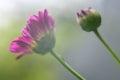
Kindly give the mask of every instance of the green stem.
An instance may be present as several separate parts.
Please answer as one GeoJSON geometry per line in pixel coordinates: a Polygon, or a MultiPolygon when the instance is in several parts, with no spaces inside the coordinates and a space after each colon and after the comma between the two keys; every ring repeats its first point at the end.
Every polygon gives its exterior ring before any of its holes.
{"type": "Polygon", "coordinates": [[[79,79],[77,80],[85,80],[80,74],[79,76],[79,72],[78,74],[74,69],[69,66],[62,56],[58,54],[51,50],[50,52],[62,65],[68,70],[75,76],[79,79]]]}
{"type": "Polygon", "coordinates": [[[119,63],[117,64],[120,64],[120,60],[116,54],[114,52],[104,40],[98,31],[99,30],[94,30],[94,32],[99,39],[108,50],[116,61],[119,63]]]}

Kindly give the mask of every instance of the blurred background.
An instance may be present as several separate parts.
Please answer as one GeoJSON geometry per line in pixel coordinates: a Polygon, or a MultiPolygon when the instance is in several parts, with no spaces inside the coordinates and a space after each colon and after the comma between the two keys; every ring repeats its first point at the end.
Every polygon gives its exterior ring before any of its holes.
{"type": "Polygon", "coordinates": [[[57,52],[64,56],[67,62],[78,72],[88,80],[120,80],[120,65],[119,65],[114,61],[112,57],[101,43],[92,32],[84,32],[76,22],[76,12],[77,12],[86,7],[90,6],[94,8],[98,11],[99,11],[102,17],[102,24],[99,30],[101,34],[108,43],[117,54],[120,58],[120,30],[119,32],[120,26],[120,9],[119,11],[120,5],[119,6],[120,1],[118,0],[1,0],[0,3],[0,80],[78,80],[68,71],[51,55],[49,53],[43,56],[42,55],[34,54],[29,55],[25,56],[19,60],[15,60],[15,55],[10,52],[9,49],[9,45],[12,40],[20,35],[21,35],[21,31],[24,26],[26,25],[26,21],[29,16],[33,14],[37,14],[37,12],[41,10],[48,9],[49,13],[54,17],[56,26],[56,45],[54,49],[57,52]]]}

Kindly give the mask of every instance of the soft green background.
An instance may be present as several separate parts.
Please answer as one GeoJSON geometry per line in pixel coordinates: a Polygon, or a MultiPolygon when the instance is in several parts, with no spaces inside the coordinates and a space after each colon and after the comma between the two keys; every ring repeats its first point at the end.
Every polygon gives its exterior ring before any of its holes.
{"type": "Polygon", "coordinates": [[[120,1],[118,0],[1,0],[0,3],[0,80],[77,80],[74,76],[69,73],[63,66],[52,57],[49,53],[45,55],[41,55],[33,53],[33,54],[25,56],[19,60],[15,60],[15,55],[9,52],[9,45],[12,40],[17,37],[21,35],[21,31],[24,26],[26,25],[26,21],[30,15],[35,14],[40,10],[45,10],[43,9],[47,8],[50,14],[54,17],[56,26],[56,45],[54,49],[57,52],[65,56],[65,58],[70,65],[77,71],[87,79],[85,80],[119,80],[120,78],[120,65],[116,64],[116,63],[108,52],[92,32],[88,33],[83,31],[76,22],[76,12],[77,12],[81,9],[89,6],[93,7],[99,11],[102,16],[102,24],[99,30],[101,34],[110,45],[115,51],[120,58],[120,34],[120,26],[119,28],[120,22],[120,15],[119,5],[120,1]]]}

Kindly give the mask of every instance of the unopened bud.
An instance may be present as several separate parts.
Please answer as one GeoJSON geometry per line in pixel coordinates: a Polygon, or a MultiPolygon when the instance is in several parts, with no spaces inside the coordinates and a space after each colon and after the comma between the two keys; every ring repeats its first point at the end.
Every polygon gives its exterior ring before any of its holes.
{"type": "Polygon", "coordinates": [[[85,9],[84,9],[77,13],[77,22],[79,23],[83,30],[87,31],[88,32],[96,30],[101,24],[101,17],[99,13],[94,9],[90,7],[89,7],[85,9]]]}

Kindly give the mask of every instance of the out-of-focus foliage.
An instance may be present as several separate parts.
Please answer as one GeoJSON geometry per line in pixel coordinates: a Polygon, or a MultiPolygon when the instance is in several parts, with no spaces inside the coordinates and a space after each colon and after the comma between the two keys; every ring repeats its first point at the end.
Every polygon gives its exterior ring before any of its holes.
{"type": "MultiPolygon", "coordinates": [[[[68,63],[76,70],[88,80],[118,80],[120,79],[119,74],[120,74],[120,70],[116,63],[115,64],[112,58],[103,46],[98,40],[92,33],[87,33],[83,31],[82,30],[76,22],[76,12],[77,12],[81,9],[89,6],[93,7],[99,11],[102,16],[102,24],[100,28],[99,29],[103,36],[113,48],[120,56],[119,51],[119,43],[120,39],[119,34],[119,21],[120,17],[118,16],[120,12],[113,12],[110,7],[115,11],[117,11],[116,7],[112,7],[112,6],[116,6],[117,1],[107,0],[110,4],[105,3],[107,2],[102,3],[102,0],[58,0],[56,3],[56,0],[51,1],[49,0],[43,0],[45,1],[39,0],[18,0],[2,0],[6,2],[5,3],[9,2],[13,2],[14,4],[13,9],[16,9],[12,11],[8,10],[5,10],[4,16],[3,13],[2,15],[4,19],[2,20],[8,20],[10,24],[5,24],[5,26],[0,25],[0,80],[78,80],[74,77],[48,53],[48,54],[44,55],[32,54],[25,56],[19,60],[15,60],[15,54],[10,53],[9,50],[9,45],[12,40],[20,35],[21,35],[21,31],[24,26],[26,25],[26,21],[29,16],[33,14],[37,14],[38,11],[47,8],[50,13],[54,18],[55,19],[56,31],[56,45],[54,49],[55,51],[60,53],[60,54],[64,55],[68,63]],[[10,21],[8,18],[10,15],[10,21]],[[111,11],[110,13],[108,12],[111,11]]],[[[3,23],[1,19],[0,18],[1,23],[3,23]]],[[[7,5],[6,7],[5,9],[7,9],[7,5]]],[[[0,17],[1,18],[1,14],[0,17]]]]}

